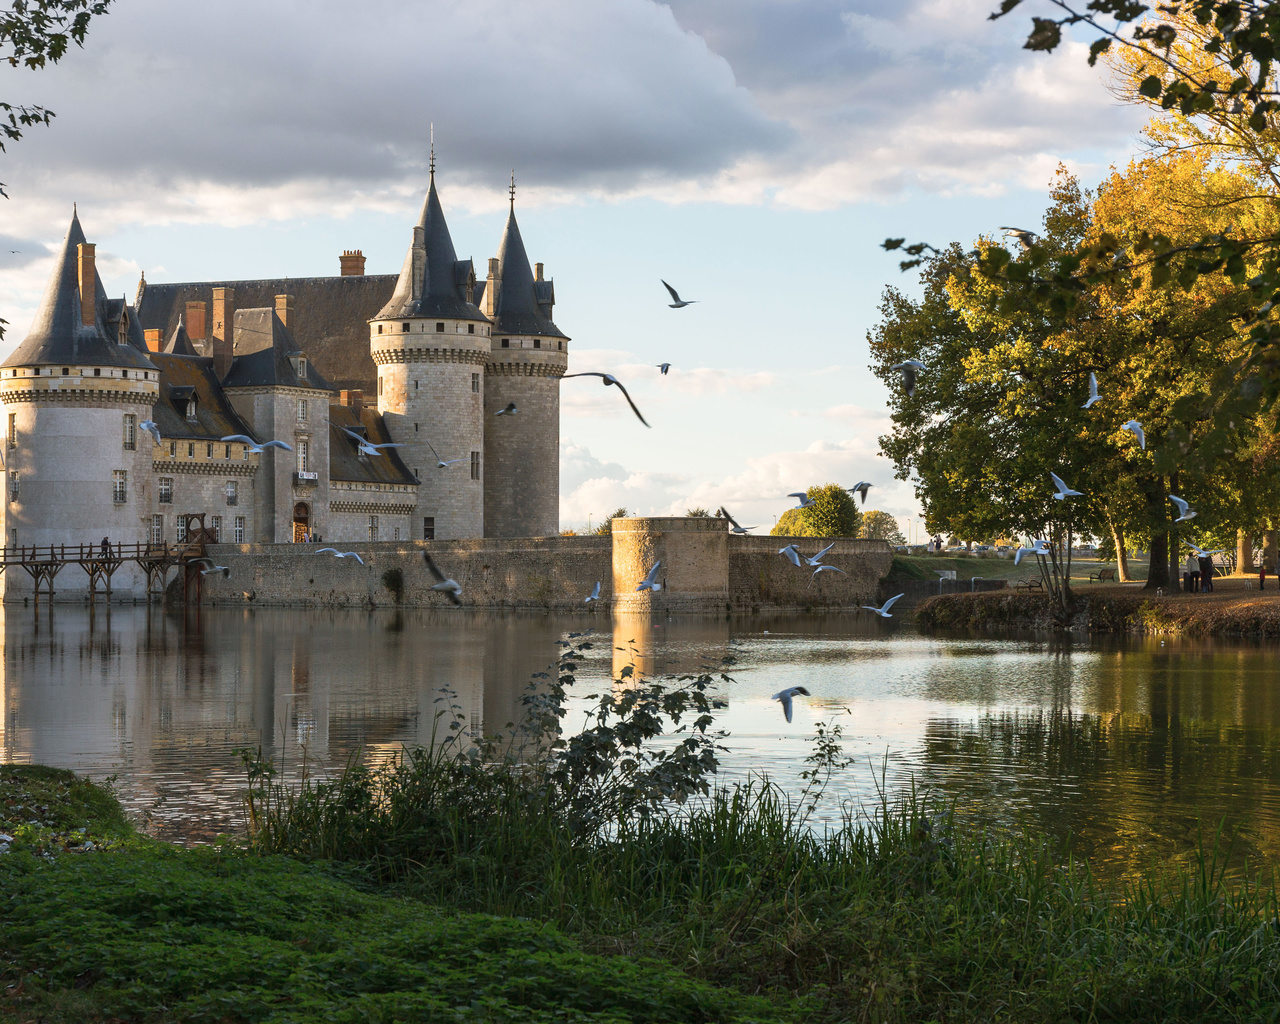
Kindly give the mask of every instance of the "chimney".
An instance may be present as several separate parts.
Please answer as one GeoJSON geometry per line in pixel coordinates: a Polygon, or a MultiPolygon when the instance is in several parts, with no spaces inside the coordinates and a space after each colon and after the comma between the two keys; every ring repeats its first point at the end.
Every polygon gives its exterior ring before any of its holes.
{"type": "Polygon", "coordinates": [[[425,233],[423,226],[415,226],[412,250],[412,266],[411,299],[418,300],[422,298],[423,280],[426,270],[425,233]]]}
{"type": "Polygon", "coordinates": [[[340,258],[340,276],[364,276],[366,259],[360,249],[355,250],[344,250],[340,258]]]}
{"type": "Polygon", "coordinates": [[[353,390],[345,390],[341,392],[342,398],[342,404],[349,406],[358,414],[361,412],[363,405],[363,390],[355,389],[353,390]]]}
{"type": "Polygon", "coordinates": [[[544,264],[540,262],[535,264],[535,281],[544,281],[544,264]]]}
{"type": "Polygon", "coordinates": [[[486,286],[483,298],[483,307],[482,311],[487,317],[494,318],[497,302],[497,294],[501,284],[500,275],[500,264],[497,258],[491,257],[488,261],[488,273],[486,286]]]}
{"type": "Polygon", "coordinates": [[[144,333],[147,346],[149,351],[158,352],[162,350],[163,346],[163,339],[162,330],[158,329],[147,329],[144,333]]]}
{"type": "Polygon", "coordinates": [[[207,304],[203,301],[187,301],[185,307],[185,313],[184,324],[189,338],[203,350],[203,342],[207,335],[207,304]]]}
{"type": "Polygon", "coordinates": [[[81,309],[81,321],[83,326],[94,327],[96,320],[96,245],[92,243],[79,243],[78,248],[78,279],[81,309]]]}
{"type": "Polygon", "coordinates": [[[284,326],[292,329],[293,309],[293,295],[280,294],[275,296],[275,310],[278,317],[284,326]]]}
{"type": "Polygon", "coordinates": [[[212,348],[211,354],[214,360],[214,372],[221,381],[229,371],[233,356],[233,330],[235,310],[234,289],[222,287],[213,288],[213,315],[212,348]]]}

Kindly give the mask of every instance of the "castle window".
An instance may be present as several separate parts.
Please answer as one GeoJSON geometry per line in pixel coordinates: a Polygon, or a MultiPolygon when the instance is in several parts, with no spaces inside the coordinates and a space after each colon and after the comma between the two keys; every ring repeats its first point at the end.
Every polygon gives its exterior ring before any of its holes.
{"type": "Polygon", "coordinates": [[[215,542],[220,542],[222,525],[222,515],[213,515],[211,518],[213,538],[215,542]]]}
{"type": "Polygon", "coordinates": [[[471,389],[473,393],[480,393],[480,373],[471,373],[471,389]]]}
{"type": "Polygon", "coordinates": [[[304,425],[307,421],[308,409],[308,400],[302,399],[297,400],[297,422],[304,425]]]}
{"type": "Polygon", "coordinates": [[[501,348],[510,348],[510,339],[506,338],[502,338],[501,348]]]}
{"type": "Polygon", "coordinates": [[[480,454],[477,450],[470,453],[470,479],[480,481],[480,454]]]}
{"type": "Polygon", "coordinates": [[[101,376],[101,368],[94,368],[93,374],[96,378],[101,376]]]}
{"type": "Polygon", "coordinates": [[[176,441],[171,441],[169,445],[169,454],[171,458],[176,458],[176,441]]]}
{"type": "Polygon", "coordinates": [[[234,480],[230,480],[226,482],[225,494],[226,496],[226,503],[229,507],[238,505],[238,482],[234,480]]]}
{"type": "Polygon", "coordinates": [[[415,432],[419,432],[419,424],[415,421],[414,426],[415,432]]]}
{"type": "Polygon", "coordinates": [[[168,504],[172,503],[173,483],[173,478],[167,477],[160,477],[158,483],[159,503],[163,503],[168,504]]]}
{"type": "Polygon", "coordinates": [[[123,449],[131,451],[136,450],[136,416],[131,414],[123,416],[123,449]]]}
{"type": "Polygon", "coordinates": [[[383,379],[380,375],[378,378],[378,394],[380,397],[383,393],[383,379]]]}
{"type": "Polygon", "coordinates": [[[400,527],[393,527],[393,540],[398,541],[401,539],[400,533],[401,533],[400,527]]]}
{"type": "Polygon", "coordinates": [[[188,442],[188,458],[195,458],[195,446],[194,442],[188,442]]]}
{"type": "Polygon", "coordinates": [[[533,344],[534,349],[540,349],[540,339],[534,339],[533,344]]]}
{"type": "Polygon", "coordinates": [[[305,356],[299,357],[298,368],[298,375],[301,380],[306,380],[308,367],[307,366],[307,360],[305,356]]]}
{"type": "Polygon", "coordinates": [[[186,418],[188,422],[196,422],[197,418],[197,396],[193,393],[187,401],[186,418]]]}
{"type": "Polygon", "coordinates": [[[185,544],[187,539],[187,520],[185,516],[180,515],[176,517],[176,539],[178,544],[185,544]]]}
{"type": "Polygon", "coordinates": [[[475,325],[471,322],[468,326],[468,334],[475,334],[475,325]]]}
{"type": "Polygon", "coordinates": [[[379,517],[376,515],[370,515],[368,518],[368,539],[371,541],[377,541],[379,532],[379,517]]]}
{"type": "Polygon", "coordinates": [[[10,449],[16,448],[18,436],[17,421],[16,413],[9,413],[8,420],[7,447],[10,449]]]}
{"type": "Polygon", "coordinates": [[[62,371],[62,375],[67,376],[69,375],[69,368],[63,366],[62,371]]]}
{"type": "Polygon", "coordinates": [[[16,471],[9,472],[9,488],[8,492],[10,502],[18,500],[20,493],[20,474],[16,471]]]}
{"type": "Polygon", "coordinates": [[[443,333],[445,328],[444,322],[437,322],[435,326],[436,328],[436,333],[443,333]]]}
{"type": "Polygon", "coordinates": [[[378,323],[377,328],[377,333],[382,335],[383,331],[383,325],[378,323]]]}
{"type": "Polygon", "coordinates": [[[435,522],[434,517],[424,517],[423,522],[423,540],[433,540],[435,537],[435,522]]]}
{"type": "Polygon", "coordinates": [[[224,459],[231,459],[231,446],[228,444],[224,446],[224,459]]]}
{"type": "Polygon", "coordinates": [[[119,504],[127,502],[128,498],[127,475],[127,471],[123,470],[116,470],[112,472],[113,492],[113,502],[119,504]]]}
{"type": "Polygon", "coordinates": [[[419,381],[415,379],[414,384],[414,389],[417,390],[419,389],[419,381]]]}
{"type": "Polygon", "coordinates": [[[305,440],[300,440],[296,442],[297,465],[297,471],[301,473],[308,472],[309,454],[309,442],[305,440]]]}
{"type": "Polygon", "coordinates": [[[242,445],[242,461],[249,461],[250,453],[249,449],[249,445],[242,445]]]}
{"type": "Polygon", "coordinates": [[[245,516],[235,516],[233,523],[233,539],[235,543],[244,543],[245,539],[245,516]]]}
{"type": "Polygon", "coordinates": [[[150,541],[152,545],[158,546],[163,544],[164,522],[164,516],[160,514],[151,516],[150,541]]]}
{"type": "Polygon", "coordinates": [[[410,330],[410,324],[406,322],[407,323],[402,323],[402,333],[408,333],[410,330]]]}

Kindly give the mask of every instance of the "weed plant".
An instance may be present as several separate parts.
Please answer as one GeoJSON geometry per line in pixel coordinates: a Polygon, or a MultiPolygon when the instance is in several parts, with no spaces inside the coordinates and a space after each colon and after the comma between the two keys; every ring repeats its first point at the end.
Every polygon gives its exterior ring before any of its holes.
{"type": "Polygon", "coordinates": [[[809,824],[832,776],[846,768],[838,723],[820,726],[797,799],[761,776],[731,787],[711,787],[720,735],[712,731],[715,675],[641,682],[628,672],[609,693],[598,694],[589,728],[567,739],[558,730],[584,643],[566,650],[557,675],[539,680],[526,696],[528,723],[511,735],[464,743],[460,720],[442,712],[443,741],[373,769],[353,763],[331,780],[305,778],[297,788],[277,784],[271,764],[248,755],[250,842],[258,851],[357,865],[369,881],[441,906],[553,922],[593,950],[661,958],[699,979],[770,998],[810,1021],[1280,1021],[1280,918],[1274,882],[1226,881],[1221,836],[1200,850],[1195,870],[1103,888],[1087,869],[1033,835],[999,839],[958,827],[954,814],[914,790],[894,799],[882,788],[878,808],[820,833],[809,824]],[[674,747],[653,751],[664,722],[688,730],[674,747]]]}

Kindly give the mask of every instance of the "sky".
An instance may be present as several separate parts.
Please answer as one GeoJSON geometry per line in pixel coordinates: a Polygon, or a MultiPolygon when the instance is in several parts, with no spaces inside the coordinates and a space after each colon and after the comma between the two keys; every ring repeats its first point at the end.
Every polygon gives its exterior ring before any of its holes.
{"type": "Polygon", "coordinates": [[[994,0],[484,0],[221,0],[213,7],[158,0],[118,0],[58,66],[35,72],[3,66],[3,99],[46,106],[58,115],[0,155],[0,312],[10,322],[0,359],[25,338],[72,210],[77,205],[109,294],[134,296],[140,272],[153,282],[336,274],[343,249],[363,249],[369,274],[399,271],[426,185],[429,139],[434,124],[438,187],[458,254],[482,268],[501,240],[511,170],[517,178],[516,210],[529,254],[556,282],[555,322],[571,337],[570,369],[616,373],[653,426],[646,430],[616,393],[588,377],[562,383],[561,526],[582,529],[619,507],[654,516],[725,505],[741,524],[767,530],[791,503],[785,494],[819,484],[873,482],[867,505],[897,515],[904,532],[923,538],[915,492],[878,450],[889,425],[885,387],[870,373],[867,341],[885,287],[916,288],[879,244],[890,235],[944,244],[1040,223],[1051,175],[1062,162],[1091,184],[1138,151],[1143,114],[1116,101],[1076,40],[1047,55],[1021,49],[1035,0],[999,22],[987,20],[994,0]],[[661,278],[697,303],[670,310],[661,278]]]}

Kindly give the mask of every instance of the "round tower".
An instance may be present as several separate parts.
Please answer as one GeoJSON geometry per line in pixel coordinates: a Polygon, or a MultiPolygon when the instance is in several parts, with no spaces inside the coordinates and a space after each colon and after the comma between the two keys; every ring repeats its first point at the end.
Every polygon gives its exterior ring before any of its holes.
{"type": "MultiPolygon", "coordinates": [[[[130,545],[147,542],[153,439],[139,425],[150,417],[159,391],[159,370],[137,346],[129,307],[121,300],[108,300],[95,270],[95,246],[87,242],[75,215],[29,336],[0,367],[0,397],[4,418],[4,542],[6,546],[100,545],[103,538],[130,545]]],[[[125,563],[117,572],[112,583],[115,592],[145,593],[145,576],[135,563],[125,563]]],[[[87,576],[70,566],[56,577],[57,593],[87,590],[87,576]]],[[[18,596],[33,589],[27,574],[11,570],[3,576],[6,595],[18,596]]]]}
{"type": "Polygon", "coordinates": [[[421,480],[412,530],[416,539],[476,538],[484,535],[484,373],[490,346],[490,323],[471,300],[476,277],[470,260],[457,260],[434,183],[434,158],[429,190],[393,297],[370,323],[371,354],[377,368],[377,406],[399,448],[400,458],[421,480]]]}
{"type": "Polygon", "coordinates": [[[553,281],[544,279],[542,263],[531,268],[515,217],[513,180],[510,212],[496,258],[491,259],[480,305],[493,324],[491,351],[485,374],[485,537],[553,536],[559,533],[559,383],[567,368],[568,339],[551,320],[554,297],[553,281]],[[498,417],[497,412],[514,403],[517,415],[498,417]]]}

